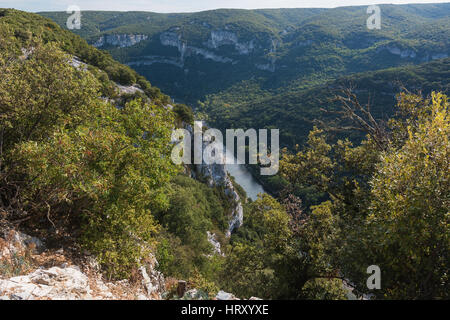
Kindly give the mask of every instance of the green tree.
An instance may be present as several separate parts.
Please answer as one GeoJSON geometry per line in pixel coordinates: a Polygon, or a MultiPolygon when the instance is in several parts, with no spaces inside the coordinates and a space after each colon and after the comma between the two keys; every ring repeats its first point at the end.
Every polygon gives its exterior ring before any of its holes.
{"type": "Polygon", "coordinates": [[[299,184],[310,185],[328,194],[329,200],[311,208],[305,228],[301,229],[298,236],[309,247],[303,251],[309,253],[315,267],[319,266],[320,273],[325,271],[324,276],[347,279],[356,287],[356,293],[372,293],[376,298],[415,299],[443,298],[448,297],[449,207],[449,117],[447,96],[434,92],[428,100],[416,95],[405,93],[399,96],[399,117],[390,121],[390,133],[383,136],[383,145],[375,142],[370,134],[360,145],[355,147],[348,141],[339,141],[333,145],[328,144],[324,133],[316,129],[310,134],[309,147],[295,155],[285,154],[281,165],[284,176],[293,185],[299,184]],[[366,285],[367,276],[366,269],[371,265],[378,265],[382,272],[382,290],[369,290],[366,285]]]}
{"type": "Polygon", "coordinates": [[[222,280],[225,287],[239,296],[247,298],[254,296],[275,299],[313,299],[325,296],[331,299],[344,299],[342,280],[326,272],[331,268],[324,262],[321,266],[320,261],[329,261],[322,258],[322,249],[310,246],[319,238],[325,235],[314,235],[319,232],[305,221],[303,215],[295,217],[289,214],[293,211],[289,204],[282,205],[268,195],[264,195],[250,205],[244,216],[244,226],[233,239],[233,244],[227,256],[223,271],[222,280]],[[289,208],[287,213],[285,207],[289,208]]]}
{"type": "Polygon", "coordinates": [[[50,223],[56,230],[55,234],[45,236],[51,238],[69,232],[89,250],[96,255],[110,275],[122,277],[147,257],[155,242],[158,225],[151,212],[168,207],[167,190],[171,179],[178,170],[170,160],[171,144],[170,135],[174,122],[174,115],[162,107],[136,100],[129,102],[121,110],[99,98],[100,83],[86,70],[74,68],[69,64],[71,57],[63,53],[53,44],[39,44],[31,50],[30,57],[10,59],[0,58],[1,73],[5,75],[5,80],[0,83],[1,135],[1,175],[2,207],[7,213],[10,220],[22,220],[31,225],[50,223]]]}
{"type": "MultiPolygon", "coordinates": [[[[425,109],[412,111],[420,111],[421,115],[416,117],[414,126],[408,125],[406,140],[401,148],[393,148],[382,154],[382,161],[377,167],[377,171],[371,180],[372,194],[370,213],[367,219],[368,229],[374,242],[369,248],[373,261],[379,264],[382,271],[385,296],[391,298],[448,298],[449,290],[448,274],[450,257],[450,182],[449,178],[450,160],[450,123],[449,102],[445,95],[434,92],[425,109]]],[[[412,108],[413,106],[409,104],[402,107],[412,108]]]]}

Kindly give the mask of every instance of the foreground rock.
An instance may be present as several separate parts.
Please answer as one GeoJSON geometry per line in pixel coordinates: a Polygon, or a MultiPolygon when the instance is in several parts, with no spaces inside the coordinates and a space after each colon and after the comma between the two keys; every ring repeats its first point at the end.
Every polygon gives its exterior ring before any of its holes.
{"type": "Polygon", "coordinates": [[[26,235],[15,230],[9,229],[0,234],[0,271],[0,300],[144,300],[153,300],[161,299],[161,295],[165,290],[165,281],[163,275],[156,270],[158,261],[151,255],[146,265],[140,268],[137,280],[133,282],[127,280],[117,281],[104,281],[99,266],[93,257],[86,256],[83,263],[79,264],[81,268],[65,258],[63,249],[53,252],[48,252],[40,239],[26,235]]]}
{"type": "MultiPolygon", "coordinates": [[[[233,294],[222,291],[219,291],[216,296],[215,299],[218,300],[230,301],[235,300],[242,300],[233,295],[233,294]]],[[[252,297],[247,300],[263,300],[261,299],[256,297],[252,297]]]]}
{"type": "Polygon", "coordinates": [[[137,287],[126,280],[115,282],[104,282],[99,275],[88,275],[84,273],[76,266],[62,266],[45,269],[39,269],[27,275],[14,277],[8,279],[0,280],[0,300],[156,300],[161,299],[159,286],[155,285],[154,279],[149,276],[145,270],[140,271],[143,273],[142,287],[137,287]]]}
{"type": "Polygon", "coordinates": [[[112,299],[116,298],[109,288],[99,279],[91,286],[90,280],[86,275],[82,273],[78,267],[71,266],[69,267],[55,267],[48,269],[39,269],[28,275],[15,277],[5,280],[0,280],[0,299],[7,300],[71,300],[112,299]]]}

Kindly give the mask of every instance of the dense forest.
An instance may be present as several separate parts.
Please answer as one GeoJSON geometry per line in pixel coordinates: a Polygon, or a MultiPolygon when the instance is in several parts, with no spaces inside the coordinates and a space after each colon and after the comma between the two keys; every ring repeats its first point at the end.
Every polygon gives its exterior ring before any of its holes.
{"type": "MultiPolygon", "coordinates": [[[[140,43],[125,50],[115,47],[99,50],[74,33],[62,28],[62,13],[45,13],[56,20],[11,9],[0,9],[0,229],[16,228],[45,240],[50,251],[64,246],[74,256],[93,253],[107,279],[132,279],[152,254],[158,259],[158,268],[168,278],[187,280],[190,287],[198,289],[199,298],[212,298],[222,289],[245,299],[255,296],[265,299],[347,299],[351,296],[369,299],[449,299],[450,214],[450,165],[449,58],[430,61],[381,59],[381,64],[363,71],[361,60],[369,59],[378,46],[393,42],[415,47],[417,58],[423,50],[448,52],[448,4],[424,6],[393,6],[388,23],[402,17],[401,27],[376,35],[384,41],[350,51],[356,44],[345,37],[364,31],[352,28],[361,8],[343,8],[330,11],[323,9],[299,10],[217,11],[193,14],[165,15],[146,13],[86,12],[87,25],[80,35],[95,40],[101,33],[142,33],[159,38],[160,33],[179,23],[187,40],[201,46],[203,31],[228,25],[243,41],[279,36],[285,28],[288,41],[275,52],[264,52],[283,64],[301,57],[313,69],[295,78],[286,73],[278,84],[273,73],[247,78],[250,68],[218,89],[194,92],[192,99],[205,99],[193,109],[176,103],[154,86],[152,72],[134,70],[114,60],[122,54],[151,47],[153,42],[140,43]],[[273,195],[261,194],[255,202],[247,198],[245,191],[231,178],[243,206],[244,224],[228,238],[226,232],[234,202],[221,185],[210,185],[192,174],[192,165],[175,165],[171,160],[173,128],[188,128],[200,116],[222,127],[283,128],[280,173],[265,182],[276,190],[273,195]],[[382,287],[376,291],[367,287],[367,267],[377,265],[382,271],[382,287]],[[324,40],[307,55],[290,49],[294,42],[307,41],[309,36],[324,40]],[[333,30],[326,26],[350,12],[353,18],[333,30]],[[208,239],[213,232],[222,250],[219,254],[208,239]],[[123,93],[122,87],[133,88],[133,93],[123,93]],[[318,50],[328,58],[319,62],[318,50]],[[276,84],[271,88],[264,88],[264,83],[276,84]],[[308,77],[306,85],[297,85],[308,77]]],[[[21,263],[0,261],[0,276],[22,274],[21,263]]],[[[178,299],[175,288],[164,297],[178,299]]],[[[164,83],[156,69],[153,77],[164,83]]]]}
{"type": "MultiPolygon", "coordinates": [[[[110,52],[115,59],[131,66],[176,100],[197,107],[199,101],[204,101],[208,95],[219,95],[225,104],[253,103],[267,96],[277,96],[284,93],[302,90],[354,73],[372,71],[413,64],[418,64],[449,56],[450,45],[448,36],[450,8],[449,3],[435,4],[381,5],[382,29],[368,30],[365,23],[368,18],[366,6],[343,7],[331,9],[307,9],[237,10],[226,9],[184,14],[161,14],[149,12],[107,12],[89,11],[83,12],[83,28],[71,30],[91,43],[110,52]],[[143,36],[134,43],[121,42],[132,36],[143,36]],[[230,96],[225,94],[228,90],[237,93],[230,96]]],[[[49,17],[65,28],[68,15],[64,12],[43,12],[43,16],[49,17]]]]}

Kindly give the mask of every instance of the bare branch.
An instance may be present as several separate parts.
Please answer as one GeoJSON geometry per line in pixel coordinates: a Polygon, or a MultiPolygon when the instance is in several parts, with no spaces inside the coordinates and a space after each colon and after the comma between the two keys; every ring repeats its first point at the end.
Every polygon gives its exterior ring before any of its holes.
{"type": "Polygon", "coordinates": [[[383,127],[373,116],[371,112],[370,101],[370,94],[366,105],[361,105],[352,87],[342,89],[343,95],[335,95],[334,101],[339,102],[343,110],[335,112],[333,113],[341,114],[345,117],[358,124],[361,130],[365,131],[373,140],[380,150],[385,150],[390,139],[383,127]]]}

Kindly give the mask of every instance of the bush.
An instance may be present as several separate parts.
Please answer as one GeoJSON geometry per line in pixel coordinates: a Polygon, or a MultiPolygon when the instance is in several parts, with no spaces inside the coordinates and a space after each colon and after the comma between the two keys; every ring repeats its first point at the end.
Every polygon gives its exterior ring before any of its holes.
{"type": "Polygon", "coordinates": [[[174,108],[173,110],[177,117],[177,121],[178,120],[187,124],[193,124],[194,120],[194,116],[193,112],[191,108],[183,104],[177,104],[174,108]]]}
{"type": "Polygon", "coordinates": [[[224,242],[223,233],[227,226],[228,208],[226,200],[221,198],[221,191],[207,186],[188,177],[180,175],[172,180],[172,191],[169,196],[169,206],[167,210],[160,211],[157,215],[158,220],[165,229],[161,234],[157,252],[157,258],[160,263],[159,269],[167,275],[182,278],[188,278],[193,275],[196,270],[209,281],[214,281],[221,267],[221,256],[212,256],[212,247],[207,239],[207,231],[215,232],[223,246],[224,242]]]}
{"type": "Polygon", "coordinates": [[[110,276],[123,277],[146,257],[156,242],[155,238],[159,228],[151,212],[168,207],[167,188],[171,178],[178,171],[170,159],[170,135],[174,120],[173,114],[161,107],[145,103],[141,100],[134,100],[128,103],[120,110],[99,98],[100,83],[88,71],[78,70],[67,63],[69,57],[52,44],[38,44],[29,58],[25,60],[5,60],[0,51],[0,71],[5,80],[0,83],[0,127],[3,132],[3,148],[0,186],[4,194],[5,208],[12,207],[8,212],[8,219],[22,218],[25,211],[29,226],[50,223],[56,227],[77,236],[86,249],[96,254],[110,276]]]}

